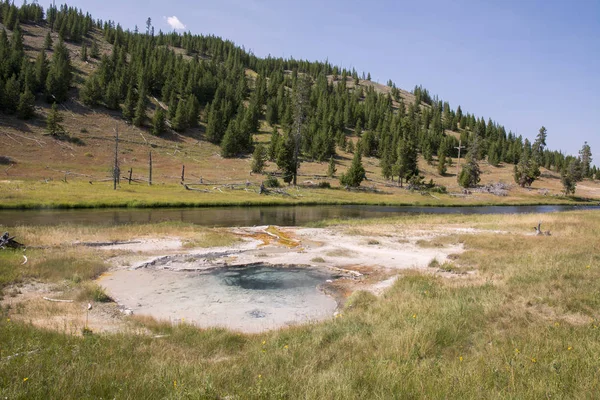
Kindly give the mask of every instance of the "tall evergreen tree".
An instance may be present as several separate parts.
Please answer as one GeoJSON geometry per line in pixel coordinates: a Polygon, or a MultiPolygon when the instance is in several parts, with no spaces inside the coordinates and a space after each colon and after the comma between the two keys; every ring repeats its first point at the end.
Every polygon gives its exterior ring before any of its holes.
{"type": "Polygon", "coordinates": [[[17,109],[17,114],[20,119],[28,120],[34,116],[35,100],[35,96],[27,86],[24,91],[25,92],[21,93],[17,109]]]}
{"type": "Polygon", "coordinates": [[[140,127],[144,124],[147,118],[146,108],[147,100],[145,90],[141,88],[136,106],[133,122],[134,126],[140,127]]]}
{"type": "Polygon", "coordinates": [[[253,173],[262,173],[264,169],[267,156],[267,151],[263,145],[259,143],[255,148],[252,159],[251,169],[253,173]]]}
{"type": "Polygon", "coordinates": [[[278,167],[282,172],[284,182],[289,184],[293,181],[294,175],[297,170],[295,162],[294,152],[295,148],[295,141],[294,137],[290,133],[286,133],[282,139],[278,148],[278,152],[276,162],[278,167]]]}
{"type": "Polygon", "coordinates": [[[135,112],[137,101],[136,95],[132,85],[129,85],[123,106],[122,110],[123,116],[127,121],[132,121],[135,117],[135,112]]]}
{"type": "Polygon", "coordinates": [[[350,167],[347,172],[341,175],[340,179],[340,183],[344,186],[352,187],[356,187],[360,186],[361,182],[366,178],[366,172],[362,164],[361,152],[357,151],[354,155],[352,163],[350,167]]]}
{"type": "Polygon", "coordinates": [[[42,49],[38,54],[34,66],[35,82],[35,86],[33,89],[36,93],[44,90],[46,82],[49,69],[49,63],[46,57],[45,49],[42,49]]]}
{"type": "Polygon", "coordinates": [[[272,133],[271,134],[269,146],[268,151],[268,159],[271,161],[275,161],[275,160],[277,156],[280,136],[277,127],[273,127],[272,133]]]}
{"type": "Polygon", "coordinates": [[[532,151],[535,162],[539,165],[543,163],[543,152],[546,146],[547,130],[543,125],[540,129],[535,141],[532,146],[532,151]]]}
{"type": "Polygon", "coordinates": [[[399,176],[399,181],[401,188],[403,185],[403,179],[408,180],[419,173],[417,161],[417,151],[413,140],[409,135],[403,139],[399,141],[397,151],[397,161],[394,167],[394,175],[399,176]]]}
{"type": "Polygon", "coordinates": [[[6,83],[4,89],[3,98],[0,99],[2,103],[3,107],[8,113],[12,113],[16,112],[20,97],[20,86],[18,81],[16,75],[13,74],[10,79],[6,83]]]}
{"type": "Polygon", "coordinates": [[[337,171],[335,160],[333,156],[331,156],[328,165],[327,176],[331,178],[334,177],[334,176],[337,171]]]}
{"type": "Polygon", "coordinates": [[[55,47],[46,82],[46,93],[47,101],[52,102],[61,102],[66,100],[68,96],[68,92],[72,78],[72,68],[69,53],[67,48],[62,41],[60,41],[55,47]]]}
{"type": "Polygon", "coordinates": [[[82,61],[87,62],[88,58],[87,44],[83,43],[81,49],[80,57],[82,61]]]}
{"type": "Polygon", "coordinates": [[[177,111],[175,117],[172,121],[172,127],[175,131],[179,132],[183,132],[188,126],[188,121],[186,101],[182,99],[178,102],[177,111]]]}
{"type": "Polygon", "coordinates": [[[540,176],[540,172],[539,167],[537,163],[533,158],[527,159],[523,157],[518,164],[514,166],[514,178],[516,183],[523,187],[527,186],[530,187],[535,180],[540,176]]]}
{"type": "Polygon", "coordinates": [[[575,160],[572,160],[570,164],[563,169],[561,175],[561,181],[565,195],[575,194],[577,181],[577,176],[579,172],[577,170],[578,166],[575,160]]]}
{"type": "Polygon", "coordinates": [[[96,41],[94,40],[92,40],[92,44],[90,50],[90,57],[94,58],[95,59],[99,59],[100,57],[100,52],[99,47],[96,41]]]}
{"type": "Polygon", "coordinates": [[[584,178],[592,178],[591,169],[591,165],[592,157],[591,148],[586,141],[583,146],[581,150],[580,149],[579,154],[581,161],[581,168],[582,174],[584,178]]]}
{"type": "Polygon", "coordinates": [[[65,130],[61,123],[63,120],[63,116],[59,111],[56,103],[53,103],[50,111],[46,119],[46,131],[49,135],[53,136],[57,136],[65,133],[65,130]]]}
{"type": "Polygon", "coordinates": [[[481,172],[477,160],[469,153],[466,158],[466,161],[458,177],[458,181],[459,185],[465,188],[475,187],[480,182],[480,178],[481,172]]]}
{"type": "Polygon", "coordinates": [[[154,114],[152,128],[152,133],[157,136],[159,136],[165,132],[166,130],[166,118],[165,111],[160,107],[159,106],[154,114]]]}

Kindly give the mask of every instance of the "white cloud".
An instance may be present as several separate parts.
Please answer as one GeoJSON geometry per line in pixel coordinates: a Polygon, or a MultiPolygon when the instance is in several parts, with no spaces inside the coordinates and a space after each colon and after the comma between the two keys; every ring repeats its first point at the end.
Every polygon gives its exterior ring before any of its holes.
{"type": "Polygon", "coordinates": [[[175,30],[184,30],[186,29],[186,25],[184,25],[176,16],[172,16],[170,17],[166,17],[167,21],[168,24],[175,30]]]}

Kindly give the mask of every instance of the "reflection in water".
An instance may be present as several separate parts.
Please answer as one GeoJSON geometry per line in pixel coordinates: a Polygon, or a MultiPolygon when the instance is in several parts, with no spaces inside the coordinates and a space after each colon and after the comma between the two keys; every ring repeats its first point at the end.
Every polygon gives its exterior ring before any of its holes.
{"type": "Polygon", "coordinates": [[[168,221],[177,221],[205,226],[225,227],[263,225],[298,226],[326,219],[338,218],[343,219],[374,218],[418,213],[435,214],[504,214],[537,213],[587,209],[600,210],[600,206],[491,206],[469,207],[370,206],[351,205],[347,206],[282,206],[270,207],[266,206],[166,209],[162,208],[152,209],[58,210],[0,210],[0,225],[8,226],[27,225],[50,225],[69,224],[92,225],[116,225],[138,223],[158,223],[168,221]]]}

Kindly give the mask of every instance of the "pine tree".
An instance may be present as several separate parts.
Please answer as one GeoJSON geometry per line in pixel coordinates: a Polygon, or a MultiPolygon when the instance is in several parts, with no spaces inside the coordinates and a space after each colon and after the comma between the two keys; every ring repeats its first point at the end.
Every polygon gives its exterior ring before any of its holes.
{"type": "Polygon", "coordinates": [[[165,132],[166,130],[166,118],[165,111],[160,107],[159,106],[154,114],[152,128],[152,132],[155,136],[159,136],[165,132]]]}
{"type": "Polygon", "coordinates": [[[523,187],[527,186],[531,187],[532,183],[541,175],[537,162],[533,158],[527,159],[524,157],[522,157],[518,164],[514,166],[514,178],[516,183],[523,187]]]}
{"type": "Polygon", "coordinates": [[[465,188],[475,187],[480,181],[480,176],[481,172],[477,160],[469,153],[466,158],[466,162],[463,166],[461,171],[458,177],[458,181],[459,185],[465,188]]]}
{"type": "Polygon", "coordinates": [[[72,68],[68,50],[61,40],[55,47],[46,82],[46,93],[47,101],[52,102],[61,102],[66,100],[68,96],[68,92],[72,78],[72,68]]]}
{"type": "Polygon", "coordinates": [[[443,176],[445,175],[447,171],[446,160],[446,156],[445,152],[441,152],[438,157],[437,171],[439,175],[443,176]]]}
{"type": "Polygon", "coordinates": [[[239,152],[239,145],[237,139],[239,129],[239,125],[238,121],[234,119],[230,122],[228,126],[221,142],[221,155],[226,158],[232,157],[236,156],[239,152]]]}
{"type": "Polygon", "coordinates": [[[418,162],[416,147],[413,140],[409,135],[403,139],[399,140],[397,152],[397,160],[394,166],[394,173],[399,177],[399,181],[401,188],[403,185],[403,179],[408,180],[419,173],[418,166],[418,162]]]}
{"type": "Polygon", "coordinates": [[[340,177],[340,182],[343,186],[354,187],[358,187],[365,178],[366,177],[366,173],[362,163],[361,155],[358,150],[354,155],[352,163],[350,167],[347,172],[340,177]]]}
{"type": "Polygon", "coordinates": [[[335,174],[337,171],[335,160],[333,156],[331,156],[328,165],[327,176],[331,178],[333,178],[335,174]]]}
{"type": "Polygon", "coordinates": [[[48,73],[49,69],[49,64],[44,49],[42,49],[36,58],[35,65],[34,63],[35,87],[32,89],[36,92],[44,91],[43,90],[45,86],[48,73]]]}
{"type": "Polygon", "coordinates": [[[566,196],[571,194],[575,194],[577,181],[576,177],[578,173],[577,169],[578,167],[576,164],[575,160],[572,160],[570,164],[564,167],[561,174],[561,182],[566,196]]]}
{"type": "Polygon", "coordinates": [[[187,126],[192,128],[197,126],[198,124],[199,106],[198,102],[196,98],[193,94],[190,94],[187,99],[186,104],[187,109],[186,110],[187,126]]]}
{"type": "Polygon", "coordinates": [[[532,146],[532,153],[535,161],[539,164],[543,163],[542,156],[543,158],[543,152],[545,148],[546,144],[547,132],[546,128],[543,125],[540,129],[535,141],[532,146]]]}
{"type": "Polygon", "coordinates": [[[49,113],[46,120],[46,132],[53,136],[58,136],[66,132],[64,128],[60,123],[63,121],[63,117],[59,111],[56,103],[53,104],[49,113]]]}
{"type": "Polygon", "coordinates": [[[17,112],[18,117],[25,120],[29,119],[34,116],[35,98],[34,94],[30,90],[27,86],[25,90],[20,96],[19,102],[17,112]]]}
{"type": "Polygon", "coordinates": [[[223,114],[221,110],[214,101],[210,106],[207,121],[206,136],[209,141],[216,144],[220,144],[224,133],[223,129],[224,121],[223,114]]]}
{"type": "Polygon", "coordinates": [[[126,120],[132,122],[135,117],[135,108],[137,103],[137,99],[133,87],[134,86],[129,84],[126,97],[123,105],[122,112],[123,116],[126,120]]]}
{"type": "Polygon", "coordinates": [[[355,146],[353,141],[352,140],[348,140],[347,142],[346,151],[349,153],[354,153],[355,151],[355,146]]]}
{"type": "Polygon", "coordinates": [[[277,156],[280,136],[278,132],[277,127],[274,126],[271,134],[269,146],[268,151],[268,159],[271,161],[275,161],[275,160],[277,156]]]}
{"type": "Polygon", "coordinates": [[[293,138],[290,134],[286,133],[278,147],[278,152],[276,161],[278,168],[282,171],[283,177],[284,182],[288,184],[292,182],[296,168],[294,156],[294,152],[295,142],[293,138]]]}
{"type": "Polygon", "coordinates": [[[267,152],[265,148],[262,144],[258,144],[255,148],[252,159],[251,169],[253,173],[262,173],[264,169],[267,156],[267,152]]]}
{"type": "Polygon", "coordinates": [[[120,100],[120,92],[118,82],[113,79],[108,85],[104,97],[104,102],[107,108],[111,110],[119,110],[120,100]]]}
{"type": "Polygon", "coordinates": [[[393,151],[391,143],[384,146],[383,154],[380,161],[380,165],[383,178],[388,179],[393,178],[393,166],[395,161],[393,158],[393,151]]]}
{"type": "Polygon", "coordinates": [[[87,62],[88,58],[88,55],[87,46],[84,42],[82,45],[81,52],[81,60],[85,62],[87,62]]]}
{"type": "Polygon", "coordinates": [[[133,124],[138,127],[143,126],[147,118],[146,109],[147,101],[145,91],[143,88],[140,91],[135,111],[135,115],[133,120],[133,124]]]}
{"type": "Polygon", "coordinates": [[[100,51],[97,43],[94,39],[92,42],[92,45],[90,49],[90,57],[94,58],[95,59],[99,59],[100,57],[100,51]]]}
{"type": "Polygon", "coordinates": [[[50,31],[48,32],[45,38],[44,45],[44,49],[47,50],[51,50],[52,48],[53,42],[50,31]]]}
{"type": "Polygon", "coordinates": [[[0,99],[4,108],[8,113],[12,113],[16,112],[20,97],[20,86],[18,81],[16,75],[13,74],[11,78],[5,83],[3,98],[0,99]]]}
{"type": "Polygon", "coordinates": [[[175,117],[172,121],[172,127],[175,131],[179,132],[183,132],[187,128],[188,124],[188,120],[187,111],[186,101],[182,99],[178,102],[177,111],[175,117]]]}
{"type": "Polygon", "coordinates": [[[591,148],[586,141],[583,146],[581,150],[580,149],[579,154],[581,161],[581,166],[582,176],[585,178],[592,178],[591,168],[591,164],[592,158],[591,148]]]}

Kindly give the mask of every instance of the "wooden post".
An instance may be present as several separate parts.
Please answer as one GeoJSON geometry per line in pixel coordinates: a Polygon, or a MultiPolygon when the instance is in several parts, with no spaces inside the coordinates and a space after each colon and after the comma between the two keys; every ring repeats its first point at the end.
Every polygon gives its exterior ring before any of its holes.
{"type": "Polygon", "coordinates": [[[117,184],[119,180],[119,176],[118,157],[118,124],[115,128],[115,146],[113,174],[113,189],[116,190],[117,188],[117,184]]]}
{"type": "Polygon", "coordinates": [[[185,165],[182,165],[182,171],[181,178],[181,182],[184,182],[185,170],[185,165]]]}
{"type": "Polygon", "coordinates": [[[465,148],[465,146],[462,146],[462,142],[463,141],[459,140],[459,146],[454,148],[458,149],[458,153],[457,170],[457,176],[458,176],[460,172],[459,170],[461,154],[461,149],[465,148]]]}
{"type": "Polygon", "coordinates": [[[149,155],[149,184],[151,187],[152,183],[152,153],[150,150],[149,155]]]}
{"type": "Polygon", "coordinates": [[[128,183],[131,184],[132,176],[132,168],[130,168],[129,174],[129,178],[128,183]]]}

